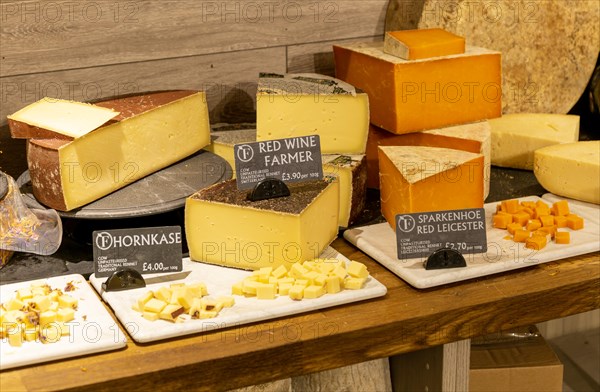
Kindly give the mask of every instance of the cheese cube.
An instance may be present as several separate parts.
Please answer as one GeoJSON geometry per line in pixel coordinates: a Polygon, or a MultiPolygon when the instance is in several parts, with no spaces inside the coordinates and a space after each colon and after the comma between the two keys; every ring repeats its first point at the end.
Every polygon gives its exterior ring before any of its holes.
{"type": "Polygon", "coordinates": [[[256,295],[258,299],[273,299],[275,298],[277,293],[277,289],[276,285],[272,284],[268,284],[262,283],[257,286],[256,291],[256,295]]]}
{"type": "Polygon", "coordinates": [[[565,200],[561,200],[554,203],[553,203],[552,207],[552,211],[553,215],[558,216],[565,216],[570,214],[569,203],[565,200]]]}
{"type": "Polygon", "coordinates": [[[4,307],[7,311],[16,310],[20,310],[24,308],[26,304],[22,301],[16,298],[10,298],[5,304],[4,302],[4,307]]]}
{"type": "Polygon", "coordinates": [[[66,307],[76,309],[78,305],[78,300],[75,298],[67,294],[62,294],[58,299],[59,307],[63,308],[66,307]]]}
{"type": "Polygon", "coordinates": [[[541,236],[533,235],[526,240],[525,244],[526,248],[529,248],[535,250],[540,250],[544,248],[546,246],[547,242],[546,236],[541,236]]]}
{"type": "Polygon", "coordinates": [[[217,298],[217,303],[220,303],[221,308],[228,307],[226,308],[231,307],[235,304],[235,300],[233,297],[229,296],[222,296],[217,298]]]}
{"type": "Polygon", "coordinates": [[[363,288],[363,287],[366,282],[366,278],[348,277],[344,280],[344,288],[346,289],[353,290],[357,290],[363,288]]]}
{"type": "Polygon", "coordinates": [[[305,275],[309,272],[308,269],[303,266],[303,264],[299,263],[294,263],[291,267],[288,273],[289,276],[293,278],[300,278],[305,275]]]}
{"type": "Polygon", "coordinates": [[[567,227],[567,218],[568,217],[560,215],[562,216],[554,216],[554,223],[557,227],[558,228],[563,228],[567,227]]]}
{"type": "Polygon", "coordinates": [[[380,193],[382,214],[395,231],[395,218],[397,214],[446,210],[451,210],[483,207],[483,155],[461,151],[430,147],[413,147],[405,146],[399,147],[381,146],[379,158],[380,162],[380,193]]]}
{"type": "Polygon", "coordinates": [[[574,143],[562,144],[546,147],[536,150],[534,154],[534,174],[541,185],[548,191],[561,196],[593,203],[600,204],[600,141],[585,141],[574,143]]]}
{"type": "Polygon", "coordinates": [[[448,148],[481,154],[484,156],[484,197],[488,197],[491,174],[491,128],[487,120],[478,122],[442,128],[404,134],[394,134],[371,124],[368,137],[366,154],[367,166],[367,187],[379,189],[379,169],[378,146],[418,146],[448,148]]]}
{"type": "Polygon", "coordinates": [[[522,229],[523,227],[524,226],[519,223],[511,223],[507,225],[506,228],[509,234],[514,234],[516,230],[522,229]]]}
{"type": "Polygon", "coordinates": [[[501,118],[490,120],[492,135],[492,165],[529,170],[533,170],[534,160],[534,151],[540,148],[556,144],[576,142],[579,137],[579,116],[574,115],[554,114],[522,113],[504,114],[501,118]]]}
{"type": "Polygon", "coordinates": [[[333,294],[337,293],[341,291],[340,279],[336,276],[329,276],[326,280],[326,289],[327,293],[333,294]]]}
{"type": "Polygon", "coordinates": [[[289,295],[289,291],[292,287],[292,284],[290,283],[282,283],[278,285],[278,295],[282,296],[286,296],[289,295]]]}
{"type": "Polygon", "coordinates": [[[143,311],[148,312],[159,313],[167,306],[167,302],[154,298],[152,298],[145,303],[142,309],[143,311]]]}
{"type": "Polygon", "coordinates": [[[278,267],[272,272],[272,276],[278,279],[283,278],[287,273],[288,272],[286,267],[284,266],[286,265],[282,265],[278,267]]]}
{"type": "Polygon", "coordinates": [[[208,295],[208,290],[206,284],[201,282],[197,282],[197,283],[190,284],[188,285],[188,289],[193,297],[201,297],[207,295],[208,295]]]}
{"type": "Polygon", "coordinates": [[[383,41],[373,43],[353,43],[333,46],[336,73],[337,77],[365,91],[369,95],[371,123],[394,133],[400,134],[472,122],[501,116],[501,62],[500,53],[481,48],[467,46],[464,54],[417,60],[406,60],[387,54],[383,50],[383,41]]]}
{"type": "MultiPolygon", "coordinates": [[[[164,286],[161,286],[155,293],[151,292],[149,292],[150,296],[146,301],[153,297],[154,296],[158,299],[168,303],[169,301],[170,303],[173,294],[172,290],[168,287],[164,286]]],[[[140,308],[143,308],[143,304],[141,304],[140,308]]],[[[142,302],[144,298],[145,300],[145,297],[143,297],[142,302]]]]}
{"type": "Polygon", "coordinates": [[[339,186],[337,182],[317,181],[289,184],[290,196],[254,202],[246,200],[246,191],[238,191],[235,182],[230,180],[213,185],[198,192],[186,200],[185,215],[186,236],[191,259],[208,263],[253,270],[263,267],[277,267],[283,264],[290,265],[295,262],[302,262],[318,256],[338,235],[339,186]]]}
{"type": "Polygon", "coordinates": [[[532,232],[542,227],[542,224],[540,220],[536,219],[529,221],[526,226],[526,229],[532,232]]]}
{"type": "Polygon", "coordinates": [[[185,312],[184,307],[180,305],[176,304],[168,304],[161,310],[159,314],[159,318],[162,319],[170,321],[174,321],[177,317],[185,312]]]}
{"type": "Polygon", "coordinates": [[[465,40],[464,38],[438,28],[422,29],[395,31],[390,31],[386,32],[384,43],[384,52],[391,55],[399,57],[406,60],[424,59],[433,57],[446,56],[456,54],[461,54],[465,52],[465,40]]]}
{"type": "Polygon", "coordinates": [[[319,134],[322,153],[364,154],[365,150],[369,124],[369,98],[365,93],[342,81],[325,75],[307,74],[260,74],[256,101],[257,131],[257,140],[261,141],[319,134]]]}
{"type": "Polygon", "coordinates": [[[15,347],[21,347],[23,342],[23,334],[20,325],[14,325],[16,326],[12,326],[7,329],[6,333],[8,337],[8,342],[10,346],[15,347]]]}
{"type": "Polygon", "coordinates": [[[367,268],[364,264],[359,262],[353,261],[351,261],[349,266],[348,267],[347,271],[350,276],[360,278],[367,278],[369,275],[367,268]]]}
{"type": "Polygon", "coordinates": [[[302,300],[304,293],[305,286],[295,285],[289,289],[289,294],[288,292],[289,297],[293,300],[302,300]]]}
{"type": "Polygon", "coordinates": [[[24,330],[24,340],[29,342],[34,341],[36,340],[38,335],[37,330],[36,328],[28,328],[24,330]]]}
{"type": "Polygon", "coordinates": [[[341,265],[337,265],[333,270],[331,273],[331,275],[336,277],[342,281],[344,280],[347,275],[347,271],[345,267],[341,265]]]}
{"type": "Polygon", "coordinates": [[[16,298],[22,301],[23,300],[29,298],[33,297],[32,296],[31,288],[27,287],[19,289],[18,289],[16,294],[16,298]]]}
{"type": "Polygon", "coordinates": [[[57,313],[53,311],[46,311],[39,314],[39,323],[40,327],[44,327],[49,324],[53,323],[57,321],[57,313]]]}
{"type": "Polygon", "coordinates": [[[323,296],[326,292],[324,286],[316,285],[310,285],[304,289],[304,298],[309,299],[319,298],[319,297],[323,296]]]}
{"type": "Polygon", "coordinates": [[[60,308],[56,313],[56,320],[60,322],[68,322],[75,319],[75,313],[74,309],[70,308],[60,308]]]}
{"type": "Polygon", "coordinates": [[[249,295],[256,295],[258,286],[262,283],[252,280],[245,279],[242,283],[242,290],[244,294],[249,295]]]}
{"type": "MultiPolygon", "coordinates": [[[[141,312],[144,308],[145,304],[153,298],[154,298],[154,293],[151,291],[146,291],[137,301],[137,307],[141,312]]],[[[169,300],[161,298],[160,298],[157,294],[157,298],[166,302],[169,300]]]]}
{"type": "Polygon", "coordinates": [[[513,241],[518,242],[524,242],[530,237],[530,233],[528,230],[522,229],[518,229],[514,231],[513,240],[513,241]]]}
{"type": "Polygon", "coordinates": [[[578,230],[583,229],[584,225],[584,223],[583,219],[579,216],[574,214],[571,214],[567,216],[567,227],[573,230],[578,230]]]}
{"type": "Polygon", "coordinates": [[[142,317],[147,320],[151,321],[155,321],[159,319],[159,313],[152,312],[148,311],[143,311],[142,313],[142,317]]]}
{"type": "Polygon", "coordinates": [[[230,292],[234,295],[244,295],[243,284],[243,282],[237,282],[232,285],[232,292],[230,292]]]}
{"type": "Polygon", "coordinates": [[[555,242],[558,244],[569,244],[570,242],[570,233],[565,231],[560,231],[555,233],[555,242]]]}

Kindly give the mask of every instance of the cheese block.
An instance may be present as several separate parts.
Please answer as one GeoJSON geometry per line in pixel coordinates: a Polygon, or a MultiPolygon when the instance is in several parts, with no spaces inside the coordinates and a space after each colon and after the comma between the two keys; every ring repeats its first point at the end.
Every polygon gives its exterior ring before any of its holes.
{"type": "Polygon", "coordinates": [[[28,165],[35,197],[44,204],[57,210],[68,211],[96,200],[134,181],[161,169],[186,157],[201,149],[209,143],[208,111],[204,92],[186,91],[170,91],[112,100],[97,104],[119,111],[117,122],[98,129],[72,141],[55,139],[29,139],[27,153],[28,165]]]}
{"type": "Polygon", "coordinates": [[[548,146],[534,151],[534,174],[541,185],[550,192],[562,196],[596,204],[600,204],[600,141],[584,141],[548,146]]]}
{"type": "Polygon", "coordinates": [[[384,52],[391,55],[407,60],[413,60],[457,54],[461,54],[465,52],[465,38],[454,34],[439,28],[433,28],[429,29],[417,29],[413,30],[387,31],[384,40],[384,52]]]}
{"type": "Polygon", "coordinates": [[[488,196],[490,187],[491,167],[491,129],[487,121],[479,122],[400,135],[393,134],[371,124],[367,146],[367,187],[379,189],[379,173],[378,146],[422,146],[447,148],[482,154],[484,158],[484,198],[488,196]]]}
{"type": "Polygon", "coordinates": [[[84,103],[46,97],[25,107],[11,115],[7,116],[12,138],[57,138],[71,140],[82,136],[106,123],[120,113],[112,109],[84,103]]]}
{"type": "Polygon", "coordinates": [[[211,125],[211,143],[203,149],[220,156],[227,161],[233,170],[233,178],[236,178],[234,148],[234,144],[254,142],[256,141],[256,124],[252,123],[245,123],[233,124],[220,123],[211,125]]]}
{"type": "Polygon", "coordinates": [[[483,155],[457,150],[433,147],[413,146],[379,146],[381,211],[384,217],[395,230],[395,216],[399,214],[483,207],[484,160],[483,155]]]}
{"type": "Polygon", "coordinates": [[[340,193],[339,208],[339,227],[346,228],[356,220],[364,208],[366,201],[366,190],[367,168],[365,155],[338,155],[333,154],[322,156],[323,168],[324,173],[333,174],[337,176],[339,180],[340,193]]]}
{"type": "Polygon", "coordinates": [[[258,82],[257,103],[257,140],[259,141],[319,134],[322,153],[364,154],[369,124],[369,100],[367,94],[356,90],[353,86],[328,76],[312,74],[261,74],[258,82]]]}
{"type": "Polygon", "coordinates": [[[247,192],[237,190],[235,180],[225,181],[199,191],[186,200],[185,211],[185,231],[191,260],[250,270],[257,270],[264,267],[290,266],[294,263],[318,257],[327,246],[336,238],[338,231],[339,183],[328,177],[329,181],[323,180],[289,184],[290,196],[253,202],[247,199],[247,192]]]}
{"type": "Polygon", "coordinates": [[[492,135],[492,165],[529,170],[533,170],[533,153],[539,148],[555,144],[576,142],[579,137],[579,116],[575,115],[531,113],[506,114],[500,118],[490,120],[492,135]]]}
{"type": "Polygon", "coordinates": [[[333,46],[335,61],[336,77],[341,79],[365,91],[369,95],[371,123],[393,133],[400,134],[460,124],[498,117],[501,115],[501,53],[482,48],[467,46],[464,54],[445,56],[419,60],[406,60],[384,53],[382,41],[373,43],[357,43],[333,46]]]}

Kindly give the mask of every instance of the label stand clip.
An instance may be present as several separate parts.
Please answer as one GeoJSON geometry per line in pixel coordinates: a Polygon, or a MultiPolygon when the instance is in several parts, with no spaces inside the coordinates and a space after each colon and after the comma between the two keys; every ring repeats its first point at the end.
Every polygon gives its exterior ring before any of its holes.
{"type": "Polygon", "coordinates": [[[289,188],[287,186],[284,182],[280,180],[275,178],[270,177],[264,179],[257,183],[253,189],[248,195],[248,199],[252,201],[257,201],[276,198],[289,196],[290,194],[289,188]]]}
{"type": "Polygon", "coordinates": [[[443,269],[456,268],[467,267],[466,262],[463,256],[459,251],[449,248],[440,248],[432,253],[424,263],[425,270],[443,269]]]}

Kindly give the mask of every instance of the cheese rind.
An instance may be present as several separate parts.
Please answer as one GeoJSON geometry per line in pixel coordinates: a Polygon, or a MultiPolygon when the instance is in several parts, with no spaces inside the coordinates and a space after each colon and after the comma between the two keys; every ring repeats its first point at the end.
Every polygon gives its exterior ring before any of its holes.
{"type": "Polygon", "coordinates": [[[455,150],[434,147],[394,146],[379,146],[381,208],[383,216],[395,230],[395,218],[397,214],[473,208],[481,208],[483,204],[483,155],[455,150]]]}
{"type": "Polygon", "coordinates": [[[548,191],[558,195],[600,205],[600,141],[583,141],[579,142],[553,145],[539,149],[534,152],[534,173],[539,183],[548,191]]]}
{"type": "Polygon", "coordinates": [[[323,155],[322,160],[324,173],[335,174],[339,180],[340,191],[339,212],[339,227],[346,228],[353,224],[364,208],[366,201],[366,190],[367,168],[365,155],[337,155],[323,155]]]}
{"type": "Polygon", "coordinates": [[[516,113],[504,115],[500,118],[490,120],[492,136],[492,165],[529,170],[533,170],[534,151],[540,148],[555,144],[576,142],[579,137],[579,116],[574,115],[531,113],[516,113]]]}
{"type": "Polygon", "coordinates": [[[399,135],[393,134],[371,124],[367,146],[367,187],[379,189],[379,173],[378,146],[418,146],[447,148],[482,154],[484,158],[484,198],[489,195],[491,172],[491,129],[487,121],[473,123],[399,135]]]}
{"type": "Polygon", "coordinates": [[[246,192],[237,190],[234,179],[203,189],[187,199],[185,209],[185,227],[188,246],[192,260],[250,270],[257,270],[264,267],[276,267],[315,258],[334,240],[338,232],[339,182],[316,181],[289,184],[291,196],[255,202],[246,201],[246,192]]]}
{"type": "Polygon", "coordinates": [[[96,200],[130,183],[191,155],[209,143],[208,111],[204,92],[186,91],[158,93],[105,102],[108,107],[121,107],[121,120],[72,141],[60,140],[29,140],[27,155],[34,195],[42,203],[57,210],[68,211],[96,200]]]}
{"type": "Polygon", "coordinates": [[[399,57],[406,60],[412,60],[451,55],[456,54],[461,54],[465,52],[465,40],[464,38],[439,28],[434,28],[430,29],[424,29],[393,31],[388,31],[385,36],[384,41],[384,52],[391,55],[399,57]]]}
{"type": "Polygon", "coordinates": [[[337,77],[365,91],[369,95],[371,123],[394,133],[400,134],[455,125],[497,117],[501,116],[501,62],[500,53],[481,48],[467,46],[464,54],[453,55],[420,60],[404,60],[383,52],[383,42],[339,45],[333,47],[337,77]]]}
{"type": "Polygon", "coordinates": [[[44,98],[25,107],[11,115],[7,116],[12,138],[52,138],[71,139],[80,137],[101,126],[118,115],[118,111],[90,104],[53,98],[44,98]]]}
{"type": "Polygon", "coordinates": [[[324,75],[308,74],[261,74],[258,85],[257,100],[257,140],[261,141],[318,134],[320,138],[321,151],[325,154],[339,153],[344,154],[364,154],[369,124],[369,99],[367,95],[344,82],[324,75]]]}

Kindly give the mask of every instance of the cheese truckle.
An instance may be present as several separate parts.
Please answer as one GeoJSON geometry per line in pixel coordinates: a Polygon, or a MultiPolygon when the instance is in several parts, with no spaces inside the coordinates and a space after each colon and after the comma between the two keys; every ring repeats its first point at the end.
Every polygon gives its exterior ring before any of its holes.
{"type": "Polygon", "coordinates": [[[321,151],[325,154],[331,153],[348,154],[364,154],[369,126],[369,97],[363,92],[359,91],[349,84],[328,76],[313,74],[261,74],[258,82],[257,103],[257,141],[287,138],[317,134],[320,138],[321,151]]]}
{"type": "Polygon", "coordinates": [[[484,170],[484,161],[482,155],[463,151],[434,147],[412,146],[379,146],[381,212],[384,217],[395,230],[395,218],[397,214],[476,208],[483,208],[484,170]]]}
{"type": "MultiPolygon", "coordinates": [[[[336,77],[345,81],[366,92],[369,96],[371,123],[393,133],[400,134],[455,125],[498,117],[501,115],[501,56],[499,52],[467,45],[464,53],[413,60],[406,60],[384,52],[384,42],[341,44],[333,46],[336,77]]],[[[418,32],[423,35],[428,32],[418,32]]]]}
{"type": "Polygon", "coordinates": [[[289,184],[290,196],[258,201],[248,201],[247,192],[237,190],[235,180],[225,181],[199,191],[186,200],[185,211],[185,231],[191,260],[255,271],[266,266],[276,268],[280,265],[289,265],[318,257],[322,252],[338,235],[339,183],[330,179],[289,184]]]}
{"type": "Polygon", "coordinates": [[[27,160],[35,197],[46,206],[63,211],[69,211],[94,201],[134,181],[159,170],[196,152],[209,144],[209,128],[208,111],[204,92],[190,91],[171,91],[154,93],[96,103],[95,105],[113,109],[120,113],[113,122],[73,140],[55,139],[32,139],[28,140],[27,160]]]}
{"type": "Polygon", "coordinates": [[[379,189],[379,169],[378,146],[418,146],[447,148],[481,154],[484,156],[484,199],[488,196],[490,187],[491,167],[491,128],[487,121],[473,123],[399,135],[390,133],[371,124],[367,146],[367,187],[379,189]]]}

